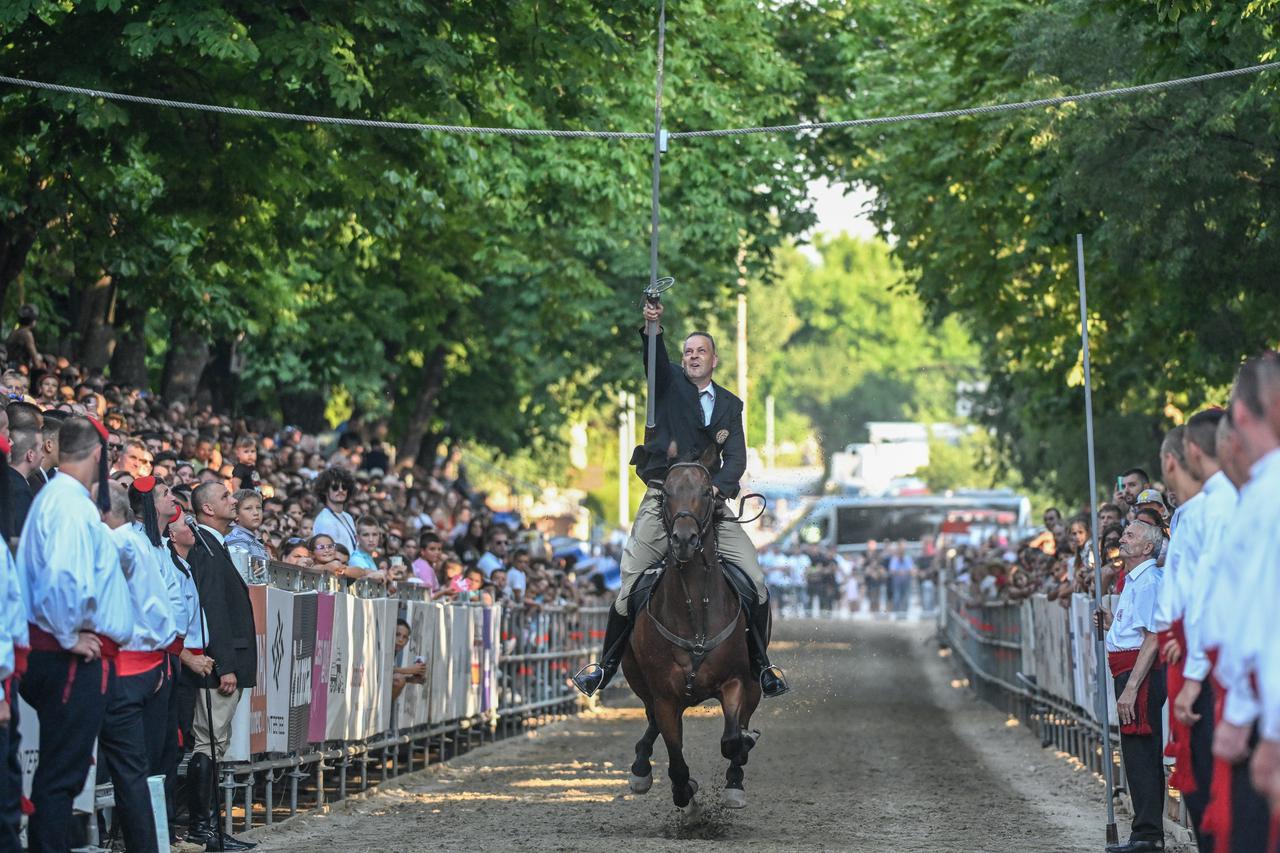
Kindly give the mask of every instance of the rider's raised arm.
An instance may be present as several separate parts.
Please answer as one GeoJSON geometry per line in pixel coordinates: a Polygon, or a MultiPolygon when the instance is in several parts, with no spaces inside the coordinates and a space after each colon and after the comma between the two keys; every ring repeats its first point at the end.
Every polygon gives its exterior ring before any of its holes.
{"type": "Polygon", "coordinates": [[[742,425],[742,407],[740,401],[734,407],[727,420],[727,427],[729,434],[721,449],[721,466],[713,478],[713,483],[723,497],[732,498],[739,493],[740,481],[745,472],[747,459],[744,431],[742,425]]]}
{"type": "MultiPolygon", "coordinates": [[[[664,307],[661,303],[651,306],[647,302],[643,313],[646,322],[653,321],[658,331],[657,340],[655,365],[656,377],[656,390],[660,395],[666,388],[679,368],[669,360],[662,327],[660,323],[664,307]]],[[[646,376],[648,372],[648,337],[643,326],[640,330],[640,353],[646,376]]]]}

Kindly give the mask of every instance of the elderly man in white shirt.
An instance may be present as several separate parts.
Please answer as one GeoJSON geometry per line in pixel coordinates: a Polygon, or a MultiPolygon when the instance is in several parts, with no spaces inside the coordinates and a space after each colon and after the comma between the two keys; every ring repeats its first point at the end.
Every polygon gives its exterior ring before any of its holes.
{"type": "Polygon", "coordinates": [[[1269,571],[1275,571],[1276,548],[1280,546],[1280,455],[1275,434],[1267,427],[1260,398],[1261,359],[1252,359],[1238,373],[1227,418],[1220,420],[1217,449],[1223,470],[1239,489],[1239,501],[1230,525],[1223,535],[1200,629],[1201,642],[1211,657],[1216,716],[1213,743],[1214,765],[1209,804],[1204,821],[1206,834],[1213,835],[1215,850],[1263,850],[1267,842],[1268,814],[1265,798],[1250,785],[1248,759],[1254,748],[1259,705],[1253,670],[1259,646],[1256,638],[1271,636],[1275,605],[1261,597],[1269,571]]]}
{"type": "Polygon", "coordinates": [[[1155,561],[1164,539],[1161,529],[1140,520],[1128,525],[1119,545],[1126,570],[1126,580],[1113,614],[1102,615],[1108,625],[1105,648],[1117,695],[1117,713],[1121,728],[1121,750],[1134,813],[1129,842],[1107,847],[1108,853],[1141,853],[1164,850],[1163,817],[1164,779],[1161,710],[1165,700],[1164,674],[1158,663],[1159,644],[1156,629],[1156,610],[1162,573],[1155,561]]]}

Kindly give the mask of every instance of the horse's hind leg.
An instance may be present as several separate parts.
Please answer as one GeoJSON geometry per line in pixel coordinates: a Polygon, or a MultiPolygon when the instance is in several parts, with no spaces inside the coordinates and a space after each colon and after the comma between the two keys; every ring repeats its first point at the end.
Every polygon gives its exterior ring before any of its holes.
{"type": "Polygon", "coordinates": [[[635,750],[636,757],[631,767],[631,776],[629,782],[629,787],[634,794],[643,794],[648,792],[652,785],[652,768],[650,760],[655,742],[659,734],[659,729],[655,722],[651,711],[646,707],[646,716],[648,720],[648,726],[642,738],[636,743],[635,750]]]}
{"type": "Polygon", "coordinates": [[[672,786],[673,802],[679,808],[684,809],[690,806],[698,786],[690,777],[689,769],[682,753],[683,721],[683,708],[670,701],[659,700],[655,705],[654,712],[655,719],[668,751],[669,759],[668,773],[672,786]]]}
{"type": "Polygon", "coordinates": [[[721,689],[721,701],[725,724],[721,742],[722,755],[731,762],[726,773],[726,782],[722,797],[724,804],[731,808],[743,808],[747,803],[743,784],[744,773],[742,768],[746,761],[746,753],[749,748],[743,735],[740,717],[744,695],[743,683],[736,678],[725,683],[721,689]]]}

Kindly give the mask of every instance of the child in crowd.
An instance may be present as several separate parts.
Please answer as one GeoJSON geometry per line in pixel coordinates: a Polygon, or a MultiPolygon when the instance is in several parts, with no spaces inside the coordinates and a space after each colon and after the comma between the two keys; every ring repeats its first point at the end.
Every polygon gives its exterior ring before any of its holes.
{"type": "Polygon", "coordinates": [[[226,537],[226,546],[233,554],[237,551],[247,552],[249,557],[265,560],[269,558],[268,550],[259,537],[259,530],[263,522],[263,508],[261,495],[252,489],[242,489],[233,494],[237,507],[237,513],[234,525],[226,537]]]}

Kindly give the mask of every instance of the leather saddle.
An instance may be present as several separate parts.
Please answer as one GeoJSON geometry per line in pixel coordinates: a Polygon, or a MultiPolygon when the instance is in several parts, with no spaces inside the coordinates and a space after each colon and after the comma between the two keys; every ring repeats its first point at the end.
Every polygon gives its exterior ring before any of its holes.
{"type": "MultiPolygon", "coordinates": [[[[659,579],[665,570],[665,560],[660,560],[655,563],[639,577],[628,599],[628,615],[632,620],[646,606],[659,579]]],[[[751,581],[740,567],[720,556],[719,562],[722,573],[742,601],[743,608],[749,610],[755,603],[757,593],[751,581]]]]}

